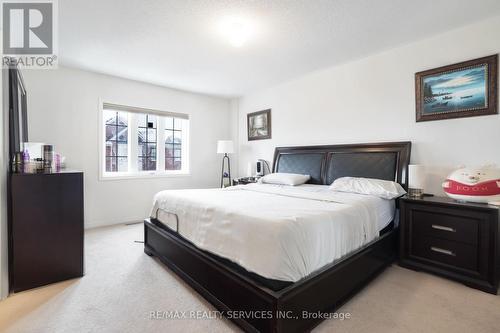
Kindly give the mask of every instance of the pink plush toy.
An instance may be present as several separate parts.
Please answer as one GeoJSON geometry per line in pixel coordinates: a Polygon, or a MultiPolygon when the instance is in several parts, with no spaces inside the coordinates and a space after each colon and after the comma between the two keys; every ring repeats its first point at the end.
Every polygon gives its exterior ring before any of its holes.
{"type": "Polygon", "coordinates": [[[445,192],[449,197],[457,200],[481,203],[492,203],[497,204],[500,200],[500,169],[489,167],[484,167],[482,168],[461,168],[451,173],[442,185],[445,192]]]}

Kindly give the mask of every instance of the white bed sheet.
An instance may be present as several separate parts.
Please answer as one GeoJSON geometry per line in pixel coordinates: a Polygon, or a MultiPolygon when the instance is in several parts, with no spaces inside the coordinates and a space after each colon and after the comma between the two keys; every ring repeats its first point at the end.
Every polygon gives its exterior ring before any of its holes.
{"type": "Polygon", "coordinates": [[[249,271],[270,279],[295,282],[305,277],[326,265],[356,250],[378,237],[380,231],[393,220],[395,211],[395,200],[387,200],[372,196],[332,191],[327,186],[315,185],[290,186],[262,184],[251,184],[221,189],[179,190],[167,190],[155,194],[151,217],[157,217],[162,223],[175,230],[175,216],[164,212],[177,213],[179,224],[179,233],[198,247],[235,262],[249,271]]]}

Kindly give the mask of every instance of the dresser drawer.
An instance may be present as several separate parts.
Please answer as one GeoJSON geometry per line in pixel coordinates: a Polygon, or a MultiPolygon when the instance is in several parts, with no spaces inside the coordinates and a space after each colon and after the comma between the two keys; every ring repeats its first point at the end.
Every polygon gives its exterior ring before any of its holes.
{"type": "Polygon", "coordinates": [[[457,215],[457,212],[451,209],[439,212],[416,208],[411,211],[410,221],[412,232],[416,237],[435,237],[447,240],[466,243],[472,245],[476,245],[478,241],[480,222],[476,217],[470,217],[462,215],[457,215]]]}
{"type": "Polygon", "coordinates": [[[420,237],[412,239],[410,254],[411,256],[429,260],[436,264],[444,264],[471,271],[478,272],[477,248],[474,246],[432,237],[420,237]]]}

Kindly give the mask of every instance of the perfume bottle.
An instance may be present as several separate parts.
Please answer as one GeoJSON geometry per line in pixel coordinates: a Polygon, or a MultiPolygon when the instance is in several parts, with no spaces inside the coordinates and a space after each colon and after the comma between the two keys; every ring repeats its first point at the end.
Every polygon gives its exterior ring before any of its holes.
{"type": "Polygon", "coordinates": [[[44,172],[49,173],[52,171],[53,153],[54,153],[53,149],[53,145],[43,145],[43,166],[44,172]]]}
{"type": "Polygon", "coordinates": [[[30,156],[28,150],[24,150],[22,154],[22,162],[23,160],[22,167],[22,171],[25,173],[30,173],[30,156]]]}
{"type": "Polygon", "coordinates": [[[13,173],[18,173],[22,172],[22,165],[23,161],[22,152],[16,152],[13,157],[12,160],[12,164],[11,169],[13,173]]]}
{"type": "Polygon", "coordinates": [[[54,166],[55,172],[60,172],[61,170],[61,155],[59,153],[55,153],[54,158],[54,166]]]}

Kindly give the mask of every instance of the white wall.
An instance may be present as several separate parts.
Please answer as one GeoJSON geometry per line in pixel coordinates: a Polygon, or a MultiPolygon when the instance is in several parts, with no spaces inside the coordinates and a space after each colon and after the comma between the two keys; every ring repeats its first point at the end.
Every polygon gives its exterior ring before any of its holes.
{"type": "Polygon", "coordinates": [[[236,98],[230,100],[230,126],[231,128],[230,133],[230,137],[227,139],[233,140],[234,144],[235,142],[234,149],[235,149],[234,154],[230,156],[231,160],[230,160],[232,175],[231,173],[232,178],[237,178],[238,174],[238,165],[239,143],[239,134],[238,121],[239,123],[238,114],[238,110],[239,100],[236,98]]]}
{"type": "Polygon", "coordinates": [[[230,109],[228,100],[180,91],[75,69],[61,67],[57,70],[25,70],[23,74],[28,92],[29,141],[52,143],[67,159],[69,169],[83,170],[85,174],[85,226],[90,227],[141,220],[149,214],[154,193],[164,189],[217,187],[219,183],[220,156],[216,155],[216,140],[230,137],[230,109]],[[104,101],[121,104],[190,114],[190,176],[179,177],[101,181],[98,178],[98,104],[100,98],[104,101]]]}
{"type": "Polygon", "coordinates": [[[452,168],[460,164],[475,165],[492,162],[500,165],[500,115],[415,123],[415,110],[414,74],[420,71],[493,54],[500,52],[500,39],[497,34],[500,29],[500,16],[483,22],[366,58],[313,73],[290,82],[243,97],[239,102],[239,175],[246,175],[247,163],[259,158],[272,159],[273,149],[277,146],[411,140],[413,144],[412,151],[412,162],[426,165],[430,171],[427,188],[430,193],[441,193],[440,182],[452,168]],[[247,142],[246,113],[272,108],[272,140],[247,142]]]}

